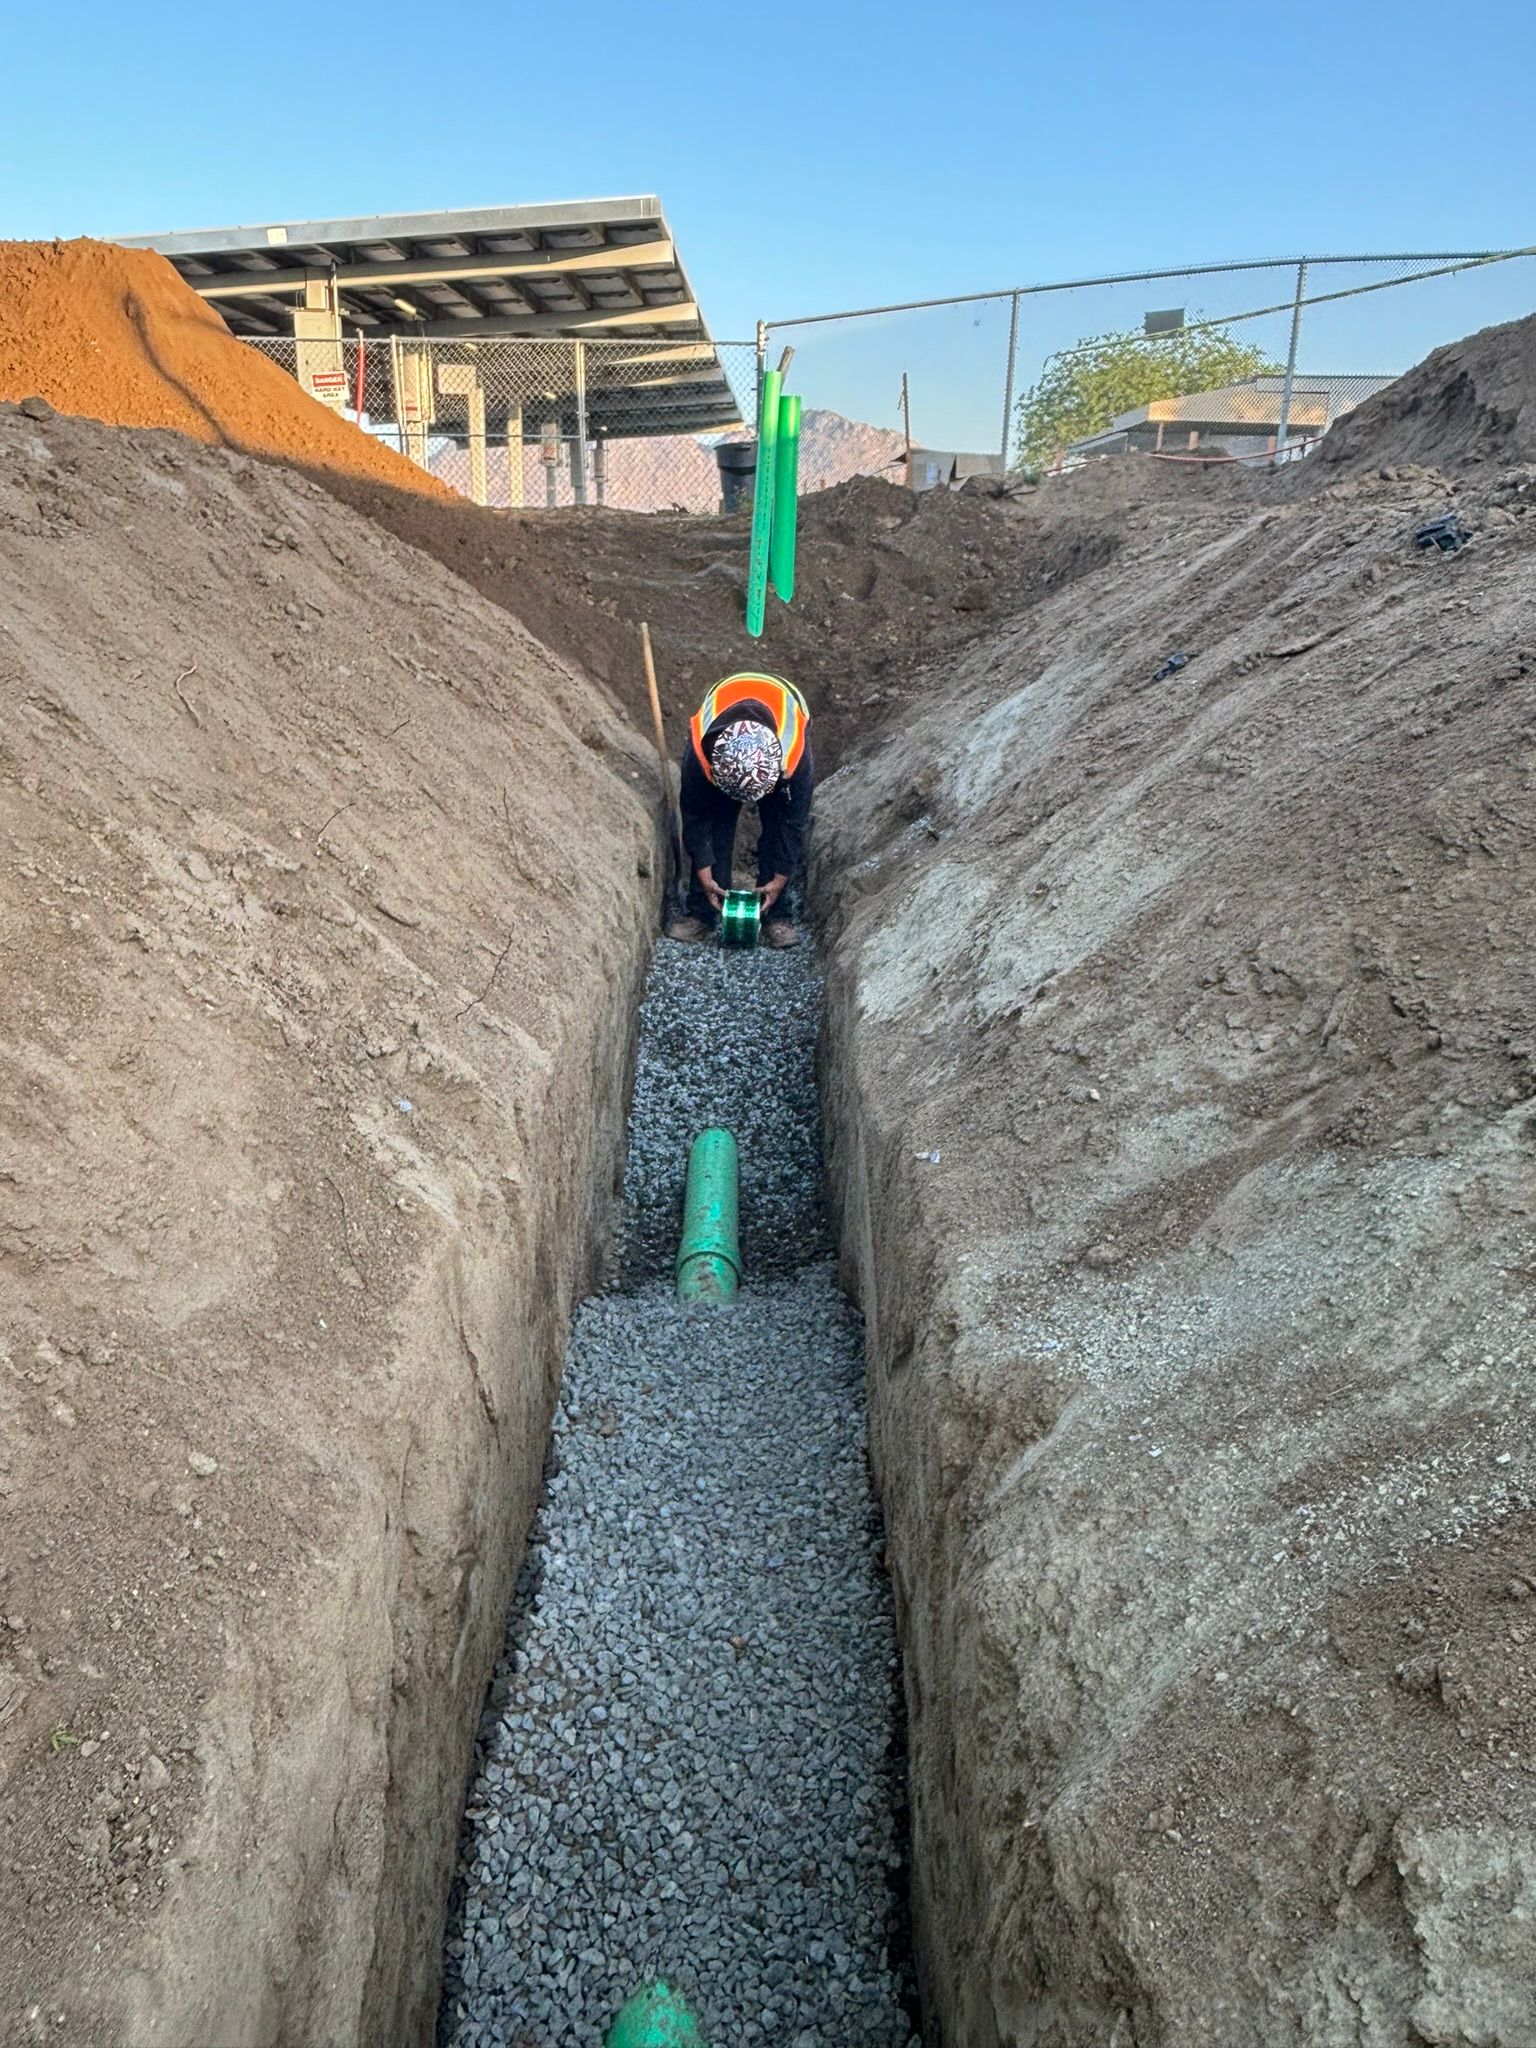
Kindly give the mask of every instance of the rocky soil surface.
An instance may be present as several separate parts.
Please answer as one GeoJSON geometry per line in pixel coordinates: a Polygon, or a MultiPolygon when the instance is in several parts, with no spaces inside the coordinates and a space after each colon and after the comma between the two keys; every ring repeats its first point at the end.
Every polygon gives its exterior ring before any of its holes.
{"type": "Polygon", "coordinates": [[[1202,487],[1133,462],[1047,487],[1040,510],[1140,503],[1115,558],[926,673],[931,704],[823,787],[818,887],[827,910],[830,1164],[849,1278],[867,1315],[872,1448],[888,1516],[912,1724],[916,1914],[929,2036],[958,2048],[1518,2048],[1536,2039],[1536,1650],[1532,1344],[1536,816],[1536,471],[1492,456],[1470,472],[1389,461],[1202,487]],[[1477,537],[1458,555],[1417,553],[1412,528],[1456,505],[1477,537]]]}
{"type": "Polygon", "coordinates": [[[618,1170],[633,1005],[654,916],[653,764],[582,679],[464,585],[292,473],[183,440],[0,407],[0,1325],[0,2040],[142,2048],[424,2040],[436,2013],[438,1946],[469,1744],[534,1501],[567,1325],[618,1170]]]}

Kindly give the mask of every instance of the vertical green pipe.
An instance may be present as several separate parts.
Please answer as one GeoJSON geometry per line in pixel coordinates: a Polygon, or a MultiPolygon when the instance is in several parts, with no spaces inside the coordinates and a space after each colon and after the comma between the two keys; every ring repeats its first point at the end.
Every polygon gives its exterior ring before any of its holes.
{"type": "Polygon", "coordinates": [[[761,383],[758,412],[759,418],[758,447],[746,606],[746,628],[750,636],[757,638],[763,633],[773,509],[780,389],[779,371],[764,371],[761,383]]]}
{"type": "Polygon", "coordinates": [[[729,1302],[735,1298],[740,1282],[738,1171],[738,1149],[732,1132],[717,1127],[705,1129],[696,1137],[690,1153],[685,1190],[683,1226],[675,1270],[678,1300],[686,1304],[701,1302],[729,1302]]]}
{"type": "Polygon", "coordinates": [[[798,500],[798,452],[801,418],[801,398],[795,394],[780,395],[775,456],[775,476],[770,545],[770,571],[773,589],[786,605],[793,598],[798,500]]]}

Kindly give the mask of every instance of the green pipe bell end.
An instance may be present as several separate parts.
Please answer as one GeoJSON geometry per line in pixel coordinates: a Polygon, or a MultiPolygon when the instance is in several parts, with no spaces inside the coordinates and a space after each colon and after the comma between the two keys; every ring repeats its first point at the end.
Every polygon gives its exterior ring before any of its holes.
{"type": "Polygon", "coordinates": [[[682,1996],[663,1982],[658,1982],[632,1997],[615,2018],[606,2037],[606,2048],[706,2048],[695,2021],[682,1996]]]}
{"type": "Polygon", "coordinates": [[[761,914],[761,900],[755,890],[733,890],[726,893],[721,911],[720,926],[721,944],[730,947],[754,947],[758,942],[761,914]]]}

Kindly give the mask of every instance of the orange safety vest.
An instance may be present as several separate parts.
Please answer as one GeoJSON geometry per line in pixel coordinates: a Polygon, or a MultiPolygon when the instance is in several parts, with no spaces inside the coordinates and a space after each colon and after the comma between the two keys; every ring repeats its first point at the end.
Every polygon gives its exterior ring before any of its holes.
{"type": "Polygon", "coordinates": [[[782,755],[784,776],[792,776],[803,758],[810,715],[806,702],[796,687],[782,679],[758,672],[738,672],[714,685],[690,723],[693,749],[707,779],[714,782],[704,743],[705,734],[718,718],[736,704],[752,700],[764,704],[772,715],[782,755]]]}

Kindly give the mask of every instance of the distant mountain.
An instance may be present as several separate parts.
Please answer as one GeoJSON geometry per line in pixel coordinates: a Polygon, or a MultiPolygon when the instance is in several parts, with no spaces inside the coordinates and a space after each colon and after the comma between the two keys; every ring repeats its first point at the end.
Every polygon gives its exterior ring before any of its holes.
{"type": "MultiPolygon", "coordinates": [[[[719,472],[712,445],[681,435],[608,442],[605,504],[617,510],[713,513],[720,509],[719,472]]],[[[901,434],[847,418],[837,412],[812,408],[803,413],[800,452],[801,492],[825,489],[862,474],[903,482],[904,443],[901,434]]],[[[532,509],[548,502],[547,470],[535,443],[524,445],[522,503],[532,509]]],[[[469,456],[463,447],[444,447],[431,459],[432,472],[467,494],[469,486],[469,456]]],[[[487,452],[487,493],[492,506],[507,506],[507,449],[494,444],[487,452]]],[[[572,504],[568,466],[556,467],[557,504],[572,504]]]]}

